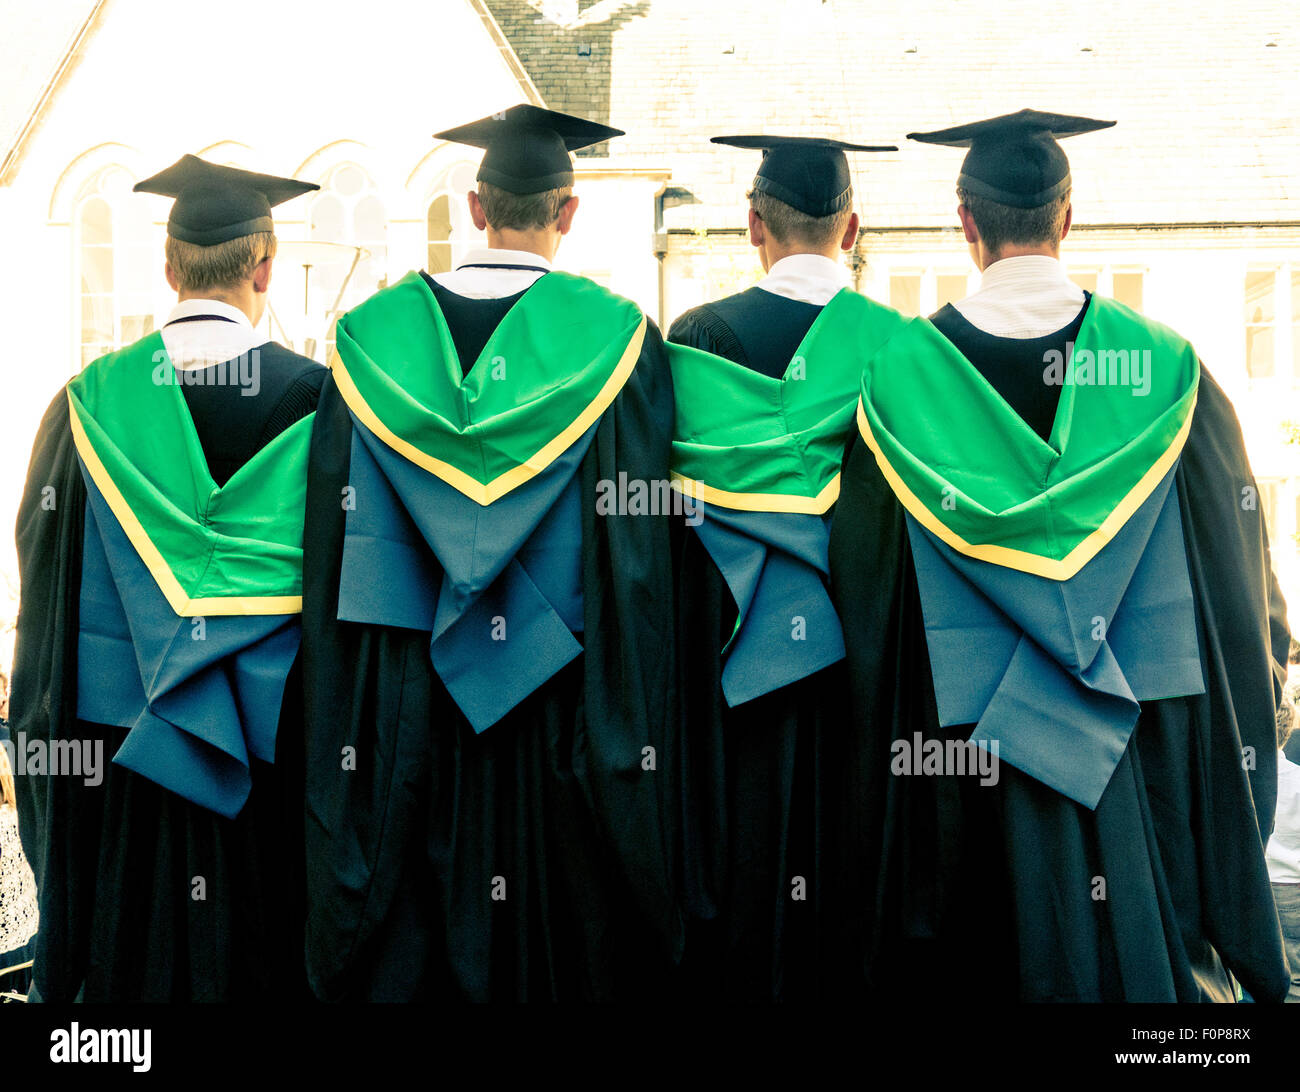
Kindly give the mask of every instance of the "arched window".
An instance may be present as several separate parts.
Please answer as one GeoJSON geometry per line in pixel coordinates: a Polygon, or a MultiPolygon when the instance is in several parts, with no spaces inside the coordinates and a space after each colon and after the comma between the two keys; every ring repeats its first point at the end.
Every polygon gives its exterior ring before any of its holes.
{"type": "Polygon", "coordinates": [[[350,261],[328,264],[313,272],[312,291],[323,291],[331,305],[346,277],[348,284],[339,308],[343,310],[367,297],[386,282],[387,262],[387,220],[384,207],[368,174],[356,164],[344,163],[334,168],[326,178],[312,204],[309,223],[309,237],[314,240],[347,244],[364,248],[366,255],[360,259],[351,277],[347,278],[350,261]]]}
{"type": "Polygon", "coordinates": [[[361,247],[365,252],[353,269],[352,257],[341,251],[338,260],[330,259],[302,272],[307,290],[313,298],[312,311],[319,307],[325,311],[329,329],[326,360],[334,348],[333,325],[337,317],[387,283],[387,213],[367,172],[356,163],[341,163],[329,172],[311,206],[309,221],[309,239],[361,247]]]}
{"type": "Polygon", "coordinates": [[[445,171],[428,206],[427,219],[427,240],[428,246],[427,269],[431,274],[452,270],[471,247],[485,245],[485,235],[475,228],[470,218],[465,194],[475,188],[476,165],[471,162],[460,162],[445,171]]]}
{"type": "Polygon", "coordinates": [[[446,272],[452,269],[451,248],[451,239],[452,224],[449,195],[444,193],[435,197],[428,210],[427,223],[428,253],[426,269],[430,274],[446,272]]]}
{"type": "Polygon", "coordinates": [[[93,175],[79,192],[74,214],[74,275],[79,301],[79,362],[82,367],[103,355],[138,339],[154,329],[153,289],[162,258],[146,203],[131,194],[132,177],[123,167],[109,165],[93,175]]]}

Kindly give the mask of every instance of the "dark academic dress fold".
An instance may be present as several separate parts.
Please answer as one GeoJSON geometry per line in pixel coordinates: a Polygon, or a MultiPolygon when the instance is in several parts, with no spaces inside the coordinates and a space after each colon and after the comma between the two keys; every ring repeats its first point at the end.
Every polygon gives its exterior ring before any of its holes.
{"type": "Polygon", "coordinates": [[[1225,395],[1181,337],[1111,301],[1093,296],[1080,321],[1057,334],[1059,401],[1049,419],[1028,388],[1045,383],[1042,354],[1015,374],[1016,340],[971,335],[945,308],[933,327],[921,320],[866,366],[856,435],[847,450],[830,552],[833,596],[844,627],[854,720],[862,737],[850,767],[856,864],[851,895],[865,908],[850,955],[872,995],[923,1002],[954,980],[990,999],[1033,1001],[1232,1001],[1238,983],[1258,1002],[1282,999],[1288,979],[1261,845],[1272,825],[1276,780],[1273,714],[1275,664],[1286,642],[1262,517],[1242,499],[1254,485],[1236,418],[1225,395]],[[992,780],[985,769],[926,766],[919,755],[968,739],[999,748],[992,780]],[[1146,377],[1104,372],[1097,349],[1125,346],[1135,367],[1146,350],[1146,377]]]}
{"type": "Polygon", "coordinates": [[[828,539],[838,487],[840,454],[852,424],[861,367],[859,357],[893,328],[899,316],[846,288],[823,307],[754,289],[687,311],[669,332],[677,407],[673,471],[676,486],[698,504],[684,529],[678,559],[678,599],[685,745],[682,749],[683,894],[688,911],[687,941],[678,983],[683,996],[758,1002],[827,1000],[852,995],[841,945],[861,910],[845,901],[847,759],[853,735],[840,626],[828,593],[828,539]]]}
{"type": "MultiPolygon", "coordinates": [[[[55,398],[39,428],[17,526],[22,595],[12,697],[23,837],[37,876],[43,926],[36,939],[35,992],[46,1001],[174,1001],[299,1000],[308,997],[302,960],[301,721],[297,657],[301,580],[301,501],[310,418],[325,369],[272,343],[259,346],[261,390],[247,395],[236,381],[187,385],[165,358],[159,334],[93,363],[55,398]]],[[[213,367],[228,379],[240,373],[234,361],[213,367]]]]}
{"type": "Polygon", "coordinates": [[[671,805],[678,738],[669,528],[667,513],[609,510],[599,502],[619,480],[667,481],[673,403],[660,334],[635,306],[582,278],[548,272],[525,292],[504,301],[459,298],[423,275],[410,274],[340,319],[337,354],[319,406],[310,462],[304,567],[304,664],[309,915],[306,957],[312,988],[322,1000],[642,1000],[662,990],[681,946],[681,920],[673,878],[676,829],[671,805]]]}

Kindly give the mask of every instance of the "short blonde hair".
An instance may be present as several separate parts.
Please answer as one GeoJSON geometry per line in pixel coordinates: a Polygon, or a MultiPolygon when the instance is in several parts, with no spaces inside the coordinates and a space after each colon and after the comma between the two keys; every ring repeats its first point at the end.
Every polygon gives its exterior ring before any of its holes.
{"type": "Polygon", "coordinates": [[[821,217],[814,217],[761,191],[753,190],[748,195],[751,206],[776,241],[783,245],[800,245],[822,250],[840,241],[848,227],[852,212],[851,204],[840,211],[821,217]]]}
{"type": "Polygon", "coordinates": [[[572,186],[562,187],[525,195],[514,194],[489,183],[480,181],[477,190],[478,197],[488,224],[497,231],[509,229],[518,230],[544,229],[556,222],[563,206],[573,195],[572,186]]]}
{"type": "Polygon", "coordinates": [[[167,236],[165,248],[166,260],[177,280],[180,291],[190,293],[219,288],[232,288],[249,278],[258,264],[275,256],[277,245],[275,233],[267,231],[243,236],[210,246],[200,246],[167,236]]]}

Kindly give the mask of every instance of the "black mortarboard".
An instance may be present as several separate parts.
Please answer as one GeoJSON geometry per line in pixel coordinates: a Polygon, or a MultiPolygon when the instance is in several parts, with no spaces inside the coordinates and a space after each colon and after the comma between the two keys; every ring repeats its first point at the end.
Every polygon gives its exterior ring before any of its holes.
{"type": "Polygon", "coordinates": [[[966,191],[995,202],[1019,208],[1036,208],[1063,194],[1070,186],[1069,162],[1057,140],[1114,126],[1116,122],[1023,109],[1019,112],[927,133],[909,133],[908,139],[945,146],[969,148],[957,184],[966,191]]]}
{"type": "Polygon", "coordinates": [[[821,218],[844,210],[851,202],[851,180],[846,151],[884,152],[897,150],[896,146],[854,144],[826,138],[755,135],[714,136],[711,142],[741,148],[762,150],[763,158],[753,183],[753,189],[766,194],[810,216],[821,218]]]}
{"type": "Polygon", "coordinates": [[[212,164],[192,155],[185,155],[173,165],[153,176],[135,184],[134,191],[152,193],[175,198],[168,221],[168,235],[199,246],[211,246],[250,234],[273,230],[272,207],[307,192],[319,189],[317,184],[212,164]]]}
{"type": "Polygon", "coordinates": [[[486,150],[476,178],[514,194],[525,195],[572,185],[574,180],[571,152],[625,134],[621,130],[581,118],[527,104],[519,104],[484,118],[435,134],[435,138],[482,148],[486,150]]]}

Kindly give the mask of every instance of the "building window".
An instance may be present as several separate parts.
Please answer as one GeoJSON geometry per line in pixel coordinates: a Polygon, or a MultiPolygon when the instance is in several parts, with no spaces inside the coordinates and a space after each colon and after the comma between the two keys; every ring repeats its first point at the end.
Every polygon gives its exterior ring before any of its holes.
{"type": "Polygon", "coordinates": [[[1139,312],[1143,309],[1143,298],[1144,276],[1141,271],[1115,271],[1112,275],[1112,297],[1117,301],[1139,312]]]}
{"type": "Polygon", "coordinates": [[[470,218],[465,194],[476,187],[476,165],[471,162],[460,162],[448,168],[441,177],[427,210],[427,271],[432,274],[449,271],[455,268],[470,247],[486,245],[484,234],[475,228],[470,218]]]}
{"type": "Polygon", "coordinates": [[[1280,482],[1275,480],[1258,479],[1257,483],[1260,495],[1259,502],[1264,518],[1265,526],[1270,543],[1277,543],[1279,534],[1278,526],[1281,509],[1280,482]]]}
{"type": "Polygon", "coordinates": [[[936,309],[940,309],[948,304],[958,302],[966,296],[968,291],[968,278],[966,274],[951,274],[939,273],[936,277],[936,309]]]}
{"type": "Polygon", "coordinates": [[[452,269],[452,247],[451,243],[452,223],[450,208],[450,198],[448,194],[439,194],[430,205],[427,217],[427,228],[428,250],[426,270],[431,274],[446,272],[452,269]]]}
{"type": "Polygon", "coordinates": [[[1300,379],[1300,269],[1293,267],[1290,280],[1291,327],[1292,367],[1292,375],[1300,379]]]}
{"type": "Polygon", "coordinates": [[[328,327],[326,359],[330,359],[334,346],[334,323],[338,316],[387,284],[387,220],[385,208],[368,173],[356,163],[344,163],[335,167],[326,177],[311,206],[309,217],[309,239],[344,244],[363,250],[352,268],[352,255],[342,251],[339,258],[305,270],[314,306],[325,308],[328,327]]]}
{"type": "Polygon", "coordinates": [[[103,197],[93,196],[82,203],[78,214],[81,318],[81,363],[82,367],[116,347],[117,342],[114,317],[113,234],[112,209],[103,197]]]}
{"type": "Polygon", "coordinates": [[[1093,295],[1097,292],[1098,270],[1083,270],[1071,270],[1069,274],[1070,279],[1080,288],[1093,295]]]}
{"type": "Polygon", "coordinates": [[[922,279],[920,274],[904,274],[900,275],[891,275],[889,279],[890,306],[905,315],[916,316],[921,314],[921,283],[922,279]]]}
{"type": "Polygon", "coordinates": [[[154,331],[153,286],[162,254],[155,251],[153,228],[146,203],[131,194],[132,179],[125,169],[112,165],[97,173],[83,188],[74,213],[75,269],[79,309],[78,356],[81,367],[154,331]]]}
{"type": "Polygon", "coordinates": [[[1276,270],[1271,270],[1247,271],[1245,283],[1246,366],[1248,375],[1252,378],[1270,377],[1274,374],[1275,342],[1274,338],[1276,270]]]}

